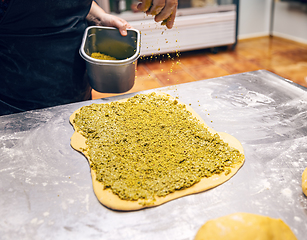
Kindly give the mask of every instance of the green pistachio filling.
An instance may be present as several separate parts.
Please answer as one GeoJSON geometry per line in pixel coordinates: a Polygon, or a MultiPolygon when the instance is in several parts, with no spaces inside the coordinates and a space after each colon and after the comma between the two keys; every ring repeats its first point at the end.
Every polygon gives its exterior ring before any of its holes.
{"type": "Polygon", "coordinates": [[[94,104],[80,108],[80,113],[76,114],[74,122],[78,130],[86,139],[87,151],[91,164],[91,168],[96,172],[97,180],[103,183],[104,187],[110,189],[122,199],[133,201],[141,199],[154,201],[155,196],[163,197],[177,190],[185,189],[197,183],[203,178],[222,173],[229,174],[233,165],[243,161],[244,155],[221,140],[218,134],[211,134],[204,125],[189,112],[184,105],[179,104],[177,100],[173,100],[166,96],[153,93],[149,94],[140,94],[130,98],[125,102],[113,102],[106,104],[94,104]]]}

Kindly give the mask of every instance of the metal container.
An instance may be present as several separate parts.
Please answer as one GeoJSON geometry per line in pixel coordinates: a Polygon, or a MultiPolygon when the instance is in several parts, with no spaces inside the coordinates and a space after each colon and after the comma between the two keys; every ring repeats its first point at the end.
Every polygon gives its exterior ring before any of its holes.
{"type": "Polygon", "coordinates": [[[85,61],[91,87],[97,91],[107,93],[122,93],[131,89],[134,84],[135,76],[136,62],[139,56],[140,48],[140,34],[138,30],[134,29],[127,29],[127,36],[121,36],[118,29],[110,27],[93,26],[86,28],[83,38],[79,53],[85,61]],[[101,60],[90,57],[93,52],[99,52],[116,58],[118,60],[101,60]]]}

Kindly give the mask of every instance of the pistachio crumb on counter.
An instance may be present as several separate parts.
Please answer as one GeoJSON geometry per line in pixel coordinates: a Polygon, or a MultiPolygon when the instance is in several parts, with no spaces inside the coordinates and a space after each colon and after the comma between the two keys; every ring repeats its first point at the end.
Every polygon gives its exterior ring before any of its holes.
{"type": "Polygon", "coordinates": [[[123,200],[135,201],[141,199],[154,201],[156,196],[163,197],[175,191],[187,188],[197,183],[203,178],[222,173],[229,174],[233,165],[243,161],[244,155],[221,140],[218,134],[211,134],[205,126],[187,110],[185,105],[181,104],[175,99],[170,99],[167,95],[149,94],[140,94],[133,97],[124,102],[111,102],[107,104],[93,104],[81,108],[74,118],[74,122],[79,132],[86,138],[87,152],[91,164],[91,168],[96,172],[97,180],[103,183],[105,189],[110,189],[123,200]]]}

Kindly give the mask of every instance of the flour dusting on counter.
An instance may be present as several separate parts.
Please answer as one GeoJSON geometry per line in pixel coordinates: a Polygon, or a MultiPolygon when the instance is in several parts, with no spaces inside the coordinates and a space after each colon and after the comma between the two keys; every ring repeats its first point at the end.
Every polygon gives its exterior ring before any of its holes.
{"type": "Polygon", "coordinates": [[[6,226],[0,224],[1,239],[71,239],[78,240],[89,239],[96,240],[100,239],[151,240],[193,240],[198,228],[210,219],[237,212],[246,212],[280,218],[288,224],[299,240],[306,240],[307,218],[307,199],[302,192],[301,183],[302,172],[306,168],[307,130],[307,91],[267,71],[258,71],[188,83],[165,89],[167,93],[175,92],[181,101],[189,103],[196,107],[197,113],[217,131],[226,132],[234,136],[242,142],[246,155],[246,161],[241,170],[230,180],[217,188],[169,202],[159,207],[130,213],[116,212],[101,206],[92,191],[88,165],[81,154],[75,152],[69,145],[73,131],[68,120],[72,112],[89,103],[104,103],[127,97],[123,96],[77,103],[31,112],[1,117],[0,126],[0,175],[1,179],[0,198],[0,215],[6,226]],[[31,179],[30,184],[25,182],[26,178],[31,179]]]}
{"type": "Polygon", "coordinates": [[[292,198],[292,191],[288,188],[286,188],[281,191],[281,192],[284,196],[288,198],[292,198]]]}

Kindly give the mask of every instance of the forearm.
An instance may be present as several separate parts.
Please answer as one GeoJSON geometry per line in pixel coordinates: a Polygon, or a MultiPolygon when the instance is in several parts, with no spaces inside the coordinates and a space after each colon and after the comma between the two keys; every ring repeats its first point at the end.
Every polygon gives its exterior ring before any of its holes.
{"type": "Polygon", "coordinates": [[[93,0],[91,8],[86,18],[90,25],[103,25],[102,18],[100,17],[107,13],[94,1],[93,0]]]}

